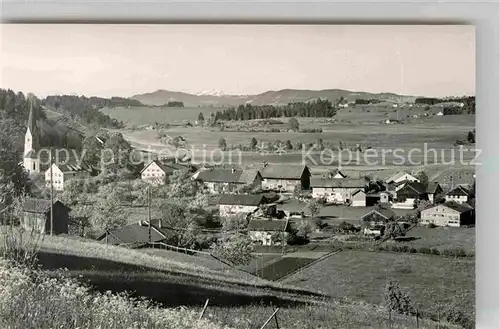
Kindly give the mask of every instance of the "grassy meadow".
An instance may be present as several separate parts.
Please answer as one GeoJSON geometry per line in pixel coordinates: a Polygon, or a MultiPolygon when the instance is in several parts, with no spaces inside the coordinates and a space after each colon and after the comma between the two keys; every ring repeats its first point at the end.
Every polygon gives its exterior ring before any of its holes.
{"type": "Polygon", "coordinates": [[[473,315],[475,299],[475,267],[474,260],[447,258],[438,256],[415,254],[356,251],[341,251],[318,263],[286,278],[283,283],[309,288],[339,298],[343,297],[382,305],[384,301],[384,286],[391,280],[397,281],[401,287],[408,291],[412,300],[419,311],[433,317],[437,317],[438,308],[448,305],[456,305],[471,320],[475,319],[473,315]]]}
{"type": "Polygon", "coordinates": [[[407,236],[417,238],[415,240],[404,242],[404,245],[415,248],[425,247],[430,248],[435,248],[441,251],[444,250],[456,248],[461,248],[468,253],[475,253],[475,242],[476,240],[475,227],[467,228],[463,227],[459,228],[449,227],[442,227],[430,228],[422,226],[418,226],[408,231],[407,236]]]}
{"type": "MultiPolygon", "coordinates": [[[[4,328],[20,329],[51,328],[132,328],[136,329],[165,328],[250,329],[261,325],[277,306],[281,309],[278,316],[280,326],[291,329],[314,328],[331,328],[332,324],[345,328],[413,328],[415,321],[413,317],[393,315],[391,323],[387,318],[387,311],[382,307],[363,302],[341,301],[300,289],[282,286],[265,281],[248,283],[248,279],[227,277],[227,273],[201,265],[194,265],[182,258],[171,259],[170,254],[163,254],[157,257],[138,250],[109,246],[83,239],[45,236],[39,243],[40,250],[38,254],[39,269],[29,269],[0,259],[0,324],[4,328]],[[206,299],[211,300],[202,321],[197,318],[206,299]]],[[[30,236],[6,235],[7,230],[3,230],[0,252],[0,258],[10,254],[5,247],[17,246],[29,251],[28,247],[36,247],[35,240],[29,240],[30,236]]],[[[420,328],[436,328],[438,324],[429,319],[420,319],[420,328]]],[[[442,321],[439,328],[457,328],[442,321]]]]}

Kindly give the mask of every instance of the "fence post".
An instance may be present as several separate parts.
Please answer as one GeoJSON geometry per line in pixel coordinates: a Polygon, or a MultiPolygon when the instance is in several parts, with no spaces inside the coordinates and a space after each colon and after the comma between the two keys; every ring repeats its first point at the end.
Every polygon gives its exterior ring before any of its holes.
{"type": "Polygon", "coordinates": [[[261,327],[260,329],[264,329],[266,325],[270,322],[279,310],[279,308],[277,308],[273,313],[266,321],[261,327]]]}
{"type": "Polygon", "coordinates": [[[392,329],[392,311],[393,310],[389,309],[389,328],[392,329]]]}
{"type": "Polygon", "coordinates": [[[201,313],[199,317],[199,320],[201,320],[207,308],[209,301],[209,299],[207,299],[201,313]]]}
{"type": "Polygon", "coordinates": [[[280,329],[278,320],[277,313],[275,313],[274,318],[275,318],[276,328],[279,329],[280,329]]]}
{"type": "Polygon", "coordinates": [[[419,313],[417,309],[416,311],[416,325],[417,329],[419,329],[419,313]]]}

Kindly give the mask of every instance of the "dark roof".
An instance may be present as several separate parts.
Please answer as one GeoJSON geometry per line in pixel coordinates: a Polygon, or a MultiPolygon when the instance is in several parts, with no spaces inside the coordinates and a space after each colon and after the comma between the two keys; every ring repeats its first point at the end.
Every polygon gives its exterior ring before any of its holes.
{"type": "Polygon", "coordinates": [[[397,193],[401,193],[404,189],[408,189],[412,190],[418,194],[421,195],[427,193],[427,188],[424,184],[417,182],[407,182],[404,187],[397,191],[397,193]]]}
{"type": "Polygon", "coordinates": [[[315,178],[311,178],[311,187],[321,187],[344,188],[361,188],[365,187],[367,183],[366,183],[365,179],[355,179],[341,178],[337,179],[333,178],[329,179],[315,178]]]}
{"type": "MultiPolygon", "coordinates": [[[[79,163],[73,159],[66,162],[61,163],[55,165],[64,173],[74,172],[85,171],[90,171],[90,170],[89,166],[82,162],[80,163],[79,163]]],[[[50,166],[49,169],[47,170],[50,170],[50,166]]]]}
{"type": "Polygon", "coordinates": [[[33,137],[36,138],[38,137],[37,125],[36,124],[37,117],[35,111],[36,111],[33,106],[33,102],[31,100],[30,103],[30,109],[29,116],[27,124],[27,128],[29,128],[33,137]]]}
{"type": "Polygon", "coordinates": [[[256,195],[234,194],[227,194],[221,196],[218,201],[219,206],[220,205],[240,205],[257,206],[265,202],[265,197],[261,195],[256,195]]]}
{"type": "Polygon", "coordinates": [[[263,178],[278,179],[287,179],[300,180],[305,170],[309,173],[309,170],[307,166],[295,165],[289,165],[268,164],[264,168],[260,170],[261,175],[263,178]]]}
{"type": "MultiPolygon", "coordinates": [[[[50,200],[43,199],[29,198],[27,199],[26,199],[23,205],[23,210],[27,212],[36,213],[46,213],[50,210],[51,206],[51,204],[50,200]]],[[[68,209],[68,210],[72,210],[70,208],[66,206],[61,202],[57,200],[54,200],[54,205],[59,204],[68,209]]]]}
{"type": "Polygon", "coordinates": [[[396,217],[396,213],[391,209],[387,206],[383,205],[380,205],[373,208],[362,216],[360,217],[363,218],[372,213],[375,212],[379,213],[381,215],[387,219],[390,219],[396,217]]]}
{"type": "Polygon", "coordinates": [[[468,196],[470,193],[470,191],[466,188],[460,185],[454,189],[448,192],[447,195],[462,196],[468,196]]]}
{"type": "Polygon", "coordinates": [[[265,219],[251,219],[248,226],[248,231],[274,231],[274,232],[278,231],[282,232],[283,231],[287,228],[288,221],[287,220],[265,219]]]}
{"type": "MultiPolygon", "coordinates": [[[[108,231],[107,239],[107,243],[116,245],[123,244],[133,245],[134,244],[143,244],[149,242],[149,225],[145,222],[132,224],[115,230],[108,231]]],[[[159,230],[156,226],[152,225],[151,228],[151,242],[157,242],[165,239],[166,235],[159,230]]],[[[97,239],[102,242],[106,242],[106,232],[97,239]]]]}
{"type": "Polygon", "coordinates": [[[199,172],[197,179],[202,181],[209,182],[239,183],[243,184],[252,183],[258,172],[257,170],[251,170],[245,171],[237,169],[232,169],[214,168],[212,169],[206,169],[199,172]]]}
{"type": "Polygon", "coordinates": [[[361,193],[365,193],[366,194],[363,190],[364,189],[359,189],[355,191],[352,195],[355,195],[361,192],[361,193]]]}
{"type": "Polygon", "coordinates": [[[427,187],[426,190],[427,193],[432,194],[436,193],[438,189],[440,186],[438,182],[430,182],[427,187]]]}
{"type": "Polygon", "coordinates": [[[170,160],[152,160],[151,162],[146,165],[142,168],[141,173],[148,168],[151,164],[155,163],[163,172],[167,174],[171,174],[175,171],[180,171],[186,173],[190,171],[191,169],[190,167],[186,165],[173,162],[170,160]]]}

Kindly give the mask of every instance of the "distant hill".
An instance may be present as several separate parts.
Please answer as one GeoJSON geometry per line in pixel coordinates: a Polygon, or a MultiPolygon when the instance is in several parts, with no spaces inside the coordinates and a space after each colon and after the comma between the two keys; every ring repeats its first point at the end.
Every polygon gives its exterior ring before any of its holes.
{"type": "Polygon", "coordinates": [[[314,90],[285,89],[277,91],[269,91],[255,95],[226,95],[222,93],[201,93],[196,95],[182,92],[177,92],[165,90],[158,90],[154,92],[136,95],[131,98],[147,105],[160,106],[170,101],[178,101],[183,102],[186,107],[227,106],[236,106],[241,104],[250,103],[253,105],[283,105],[295,102],[304,102],[321,98],[325,98],[333,102],[337,102],[342,98],[348,101],[354,101],[357,99],[374,99],[382,101],[397,102],[414,102],[416,97],[389,93],[378,93],[356,92],[338,89],[314,90]]]}

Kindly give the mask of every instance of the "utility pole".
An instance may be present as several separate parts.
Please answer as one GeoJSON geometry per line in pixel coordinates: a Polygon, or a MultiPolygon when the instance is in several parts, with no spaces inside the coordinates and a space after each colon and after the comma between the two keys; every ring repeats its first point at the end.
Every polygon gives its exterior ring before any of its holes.
{"type": "Polygon", "coordinates": [[[50,217],[50,234],[52,237],[53,233],[53,223],[54,225],[53,216],[53,206],[54,202],[53,197],[53,165],[52,148],[50,151],[50,200],[51,204],[50,217]]]}
{"type": "Polygon", "coordinates": [[[148,186],[147,192],[148,194],[148,230],[149,240],[150,246],[152,242],[151,231],[151,186],[148,186]]]}

